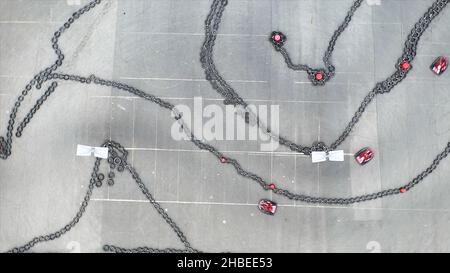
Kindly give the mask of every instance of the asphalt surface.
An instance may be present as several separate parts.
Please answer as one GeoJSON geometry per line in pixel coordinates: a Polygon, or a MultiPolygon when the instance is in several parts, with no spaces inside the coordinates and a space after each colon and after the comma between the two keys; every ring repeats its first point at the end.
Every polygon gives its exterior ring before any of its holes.
{"type": "MultiPolygon", "coordinates": [[[[446,159],[422,184],[406,194],[350,206],[320,206],[290,201],[267,193],[251,181],[237,176],[231,167],[225,167],[209,154],[199,150],[189,142],[174,140],[171,136],[172,119],[166,110],[117,90],[62,82],[27,128],[22,138],[14,140],[13,154],[8,160],[0,162],[0,252],[43,234],[54,231],[65,225],[76,213],[88,185],[93,158],[75,157],[77,144],[97,146],[107,139],[118,141],[131,151],[130,159],[156,198],[180,226],[194,247],[204,251],[274,252],[450,252],[450,188],[449,184],[450,162],[446,159]],[[275,217],[262,214],[255,207],[260,198],[270,198],[281,204],[275,217]]],[[[318,140],[328,143],[336,139],[351,118],[362,99],[377,82],[390,75],[411,27],[434,1],[428,0],[366,0],[338,42],[333,57],[338,74],[323,87],[313,87],[303,73],[289,70],[267,39],[272,30],[282,30],[288,37],[287,47],[294,60],[319,66],[330,36],[344,17],[352,0],[230,0],[224,15],[215,49],[215,59],[219,70],[241,96],[258,105],[280,105],[280,134],[307,146],[318,140]]],[[[427,167],[450,139],[449,72],[437,78],[428,68],[438,55],[450,55],[450,11],[448,7],[432,24],[419,43],[418,54],[409,77],[390,93],[376,98],[350,136],[341,147],[346,153],[345,161],[312,164],[310,158],[280,148],[274,152],[261,151],[258,141],[211,141],[221,150],[242,161],[242,165],[285,188],[317,196],[351,196],[403,185],[427,167]],[[367,145],[377,151],[374,160],[364,167],[357,166],[351,155],[367,145]]],[[[106,0],[93,11],[83,16],[63,37],[60,44],[67,58],[59,71],[87,75],[92,74],[125,82],[177,104],[192,106],[194,97],[202,97],[204,105],[217,105],[224,109],[221,98],[205,80],[199,59],[200,48],[204,38],[203,24],[212,1],[208,0],[106,0]]],[[[104,243],[124,246],[181,247],[175,235],[146,201],[131,177],[118,176],[115,186],[95,190],[93,199],[80,223],[69,233],[56,241],[36,246],[35,252],[100,252],[104,243]]],[[[85,1],[29,0],[0,0],[0,133],[5,135],[8,116],[16,98],[32,76],[54,61],[50,39],[55,30],[85,1]]],[[[43,91],[34,91],[24,102],[20,117],[32,106],[43,91]]]]}

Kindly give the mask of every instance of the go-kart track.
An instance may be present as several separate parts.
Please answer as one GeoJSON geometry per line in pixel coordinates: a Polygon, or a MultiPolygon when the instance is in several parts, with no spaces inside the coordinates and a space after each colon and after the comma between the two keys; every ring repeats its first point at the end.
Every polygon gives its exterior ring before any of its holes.
{"type": "Polygon", "coordinates": [[[0,133],[0,220],[0,251],[21,252],[102,252],[380,252],[449,251],[450,200],[449,168],[450,138],[449,73],[445,71],[450,42],[448,1],[344,0],[312,1],[226,0],[34,1],[0,0],[0,133]],[[194,105],[194,97],[202,97],[205,104],[229,105],[249,111],[248,104],[280,105],[280,135],[275,134],[251,111],[247,115],[281,145],[276,151],[261,151],[258,142],[249,140],[207,141],[196,138],[176,104],[194,105]],[[99,145],[109,150],[108,159],[76,156],[77,144],[99,145]],[[170,133],[174,122],[190,136],[190,141],[176,141],[170,133]],[[344,161],[333,160],[340,150],[344,151],[344,161]],[[321,157],[320,163],[311,163],[311,157],[321,157]]]}

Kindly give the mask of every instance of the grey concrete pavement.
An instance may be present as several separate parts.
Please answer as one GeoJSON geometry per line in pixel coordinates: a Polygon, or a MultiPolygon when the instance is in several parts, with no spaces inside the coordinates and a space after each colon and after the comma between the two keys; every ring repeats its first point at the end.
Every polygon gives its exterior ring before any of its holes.
{"type": "MultiPolygon", "coordinates": [[[[407,194],[346,207],[308,205],[272,196],[250,181],[237,176],[232,169],[219,164],[210,154],[200,151],[191,143],[172,140],[170,132],[173,121],[166,110],[117,90],[66,83],[62,83],[26,129],[22,138],[15,140],[12,157],[0,163],[0,252],[40,235],[55,230],[71,220],[81,202],[88,183],[93,159],[75,157],[76,144],[99,145],[106,139],[114,139],[130,149],[132,162],[151,191],[180,226],[194,247],[204,251],[279,252],[450,252],[450,184],[450,161],[446,160],[419,186],[407,194]],[[258,212],[255,204],[263,197],[272,198],[281,205],[276,217],[269,217],[258,212]]],[[[215,59],[219,70],[243,97],[256,104],[280,106],[280,133],[297,143],[310,145],[315,140],[333,141],[345,127],[363,98],[377,82],[391,73],[411,27],[431,4],[433,0],[366,0],[338,42],[333,57],[337,70],[336,76],[323,87],[312,87],[305,74],[288,70],[283,60],[266,39],[271,30],[282,30],[288,37],[287,47],[293,59],[319,66],[329,38],[345,15],[352,0],[230,0],[225,12],[215,50],[215,59]]],[[[449,7],[433,23],[420,42],[413,72],[389,94],[377,97],[342,147],[348,155],[345,162],[312,164],[308,157],[291,153],[282,148],[274,152],[261,152],[256,141],[212,141],[216,146],[237,158],[250,170],[293,191],[322,196],[350,196],[402,185],[426,168],[450,139],[449,72],[438,78],[430,72],[429,65],[437,55],[450,55],[449,7]],[[366,145],[376,150],[376,158],[365,167],[358,167],[350,155],[366,145]]],[[[211,0],[109,0],[83,17],[62,37],[61,44],[67,58],[60,71],[87,75],[92,74],[125,82],[177,104],[193,105],[193,97],[203,97],[205,105],[216,104],[222,106],[220,97],[205,80],[199,59],[200,48],[204,38],[203,26],[211,0]]],[[[3,136],[13,102],[29,79],[54,60],[50,39],[53,33],[74,10],[88,1],[52,0],[0,0],[0,132],[3,136]]],[[[129,176],[117,177],[115,187],[97,189],[86,214],[74,230],[58,240],[37,246],[35,251],[98,252],[104,243],[125,246],[180,247],[176,237],[148,203],[129,176]]],[[[41,92],[36,91],[26,100],[21,115],[38,98],[41,92]]]]}

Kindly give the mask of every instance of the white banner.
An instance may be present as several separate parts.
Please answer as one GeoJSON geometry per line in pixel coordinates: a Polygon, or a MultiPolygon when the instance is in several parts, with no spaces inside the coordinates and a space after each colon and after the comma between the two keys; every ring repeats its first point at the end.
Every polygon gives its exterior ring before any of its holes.
{"type": "Polygon", "coordinates": [[[323,151],[317,152],[312,152],[311,154],[312,158],[312,162],[315,163],[323,162],[328,160],[331,161],[344,161],[344,151],[342,150],[338,150],[336,151],[322,152],[323,151]]]}
{"type": "Polygon", "coordinates": [[[79,144],[77,147],[77,156],[81,156],[88,157],[93,155],[98,158],[107,159],[108,157],[109,149],[106,147],[93,147],[79,144]]]}

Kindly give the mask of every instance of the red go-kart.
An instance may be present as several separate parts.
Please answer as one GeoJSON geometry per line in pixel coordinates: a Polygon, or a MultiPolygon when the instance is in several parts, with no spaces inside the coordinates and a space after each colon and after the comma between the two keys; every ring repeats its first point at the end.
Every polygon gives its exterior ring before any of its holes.
{"type": "Polygon", "coordinates": [[[448,65],[448,58],[443,56],[440,56],[434,61],[430,68],[435,74],[440,75],[447,69],[448,65]]]}
{"type": "Polygon", "coordinates": [[[263,199],[259,201],[258,207],[260,211],[266,214],[270,215],[274,215],[276,212],[277,208],[277,204],[275,202],[265,199],[263,199]]]}
{"type": "Polygon", "coordinates": [[[366,164],[373,159],[374,155],[374,152],[371,148],[367,147],[362,149],[355,154],[355,158],[357,162],[361,165],[365,165],[366,164]]]}

